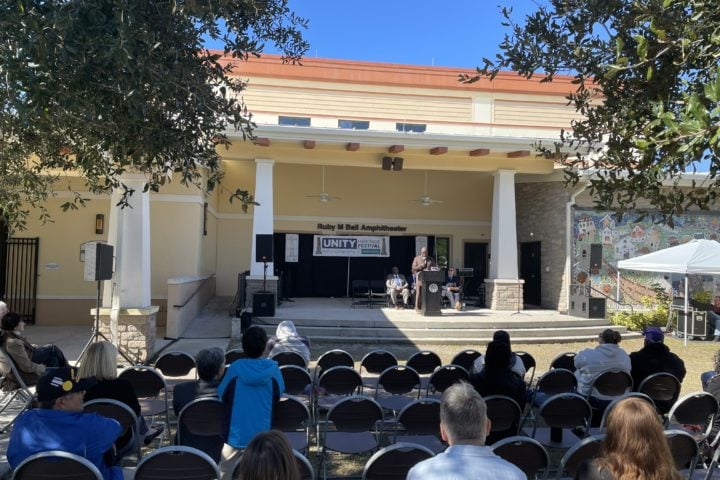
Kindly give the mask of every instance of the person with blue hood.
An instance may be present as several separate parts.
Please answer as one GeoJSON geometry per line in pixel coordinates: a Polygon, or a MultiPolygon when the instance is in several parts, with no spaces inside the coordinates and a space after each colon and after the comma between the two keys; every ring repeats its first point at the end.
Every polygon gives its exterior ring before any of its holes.
{"type": "Polygon", "coordinates": [[[218,388],[218,394],[224,403],[229,406],[230,416],[228,437],[221,454],[220,470],[223,478],[231,478],[234,465],[240,459],[242,451],[257,433],[270,430],[273,410],[274,406],[284,391],[284,383],[277,362],[262,357],[266,349],[267,335],[260,326],[252,326],[242,335],[242,346],[247,358],[238,359],[231,364],[218,388]]]}

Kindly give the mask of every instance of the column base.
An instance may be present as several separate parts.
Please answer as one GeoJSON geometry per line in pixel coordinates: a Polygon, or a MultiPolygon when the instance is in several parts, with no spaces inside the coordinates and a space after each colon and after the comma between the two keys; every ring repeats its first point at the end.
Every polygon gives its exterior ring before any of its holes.
{"type": "Polygon", "coordinates": [[[524,310],[523,297],[523,290],[524,280],[520,279],[485,279],[485,303],[490,309],[503,311],[524,310]]]}
{"type": "MultiPolygon", "coordinates": [[[[116,328],[112,324],[110,308],[100,308],[100,322],[99,329],[101,333],[110,339],[130,356],[144,362],[155,353],[156,343],[156,316],[159,310],[159,306],[152,306],[145,308],[124,308],[119,310],[116,328]],[[115,335],[112,334],[115,329],[115,335]]],[[[91,309],[91,314],[94,319],[95,309],[91,309]]]]}

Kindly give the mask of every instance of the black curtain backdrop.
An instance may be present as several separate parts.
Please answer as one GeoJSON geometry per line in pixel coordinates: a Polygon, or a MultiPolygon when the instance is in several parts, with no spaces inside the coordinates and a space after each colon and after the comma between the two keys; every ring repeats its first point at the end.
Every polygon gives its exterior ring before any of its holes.
{"type": "MultiPolygon", "coordinates": [[[[275,274],[281,276],[281,297],[343,297],[347,295],[348,273],[348,257],[327,257],[313,256],[313,234],[299,234],[299,262],[285,263],[285,233],[275,233],[274,240],[275,274]]],[[[390,236],[390,257],[373,257],[365,258],[351,257],[349,262],[350,274],[350,282],[356,279],[367,280],[380,279],[384,280],[394,265],[411,281],[411,266],[415,253],[415,236],[390,236]]],[[[428,237],[428,247],[430,255],[434,256],[434,237],[428,237]]]]}

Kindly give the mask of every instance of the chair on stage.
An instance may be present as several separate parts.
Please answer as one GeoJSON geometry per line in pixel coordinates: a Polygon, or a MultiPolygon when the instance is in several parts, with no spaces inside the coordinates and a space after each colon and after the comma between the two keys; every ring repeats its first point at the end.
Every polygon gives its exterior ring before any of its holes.
{"type": "Polygon", "coordinates": [[[371,298],[370,283],[368,280],[362,280],[356,279],[351,281],[351,307],[354,308],[359,305],[370,307],[371,298]]]}
{"type": "Polygon", "coordinates": [[[385,280],[374,279],[370,281],[369,288],[369,307],[373,307],[377,305],[384,306],[389,306],[389,294],[388,296],[385,280]]]}

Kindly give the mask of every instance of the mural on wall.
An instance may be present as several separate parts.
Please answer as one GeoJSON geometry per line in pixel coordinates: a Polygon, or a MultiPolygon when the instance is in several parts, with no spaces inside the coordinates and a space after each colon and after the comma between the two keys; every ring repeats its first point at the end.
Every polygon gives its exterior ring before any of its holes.
{"type": "MultiPolygon", "coordinates": [[[[675,228],[664,225],[655,225],[650,217],[638,221],[640,216],[636,214],[627,214],[619,222],[616,216],[608,212],[600,212],[590,209],[575,208],[574,212],[573,225],[573,248],[572,267],[574,283],[579,280],[588,281],[593,288],[615,299],[616,293],[617,261],[642,255],[683,243],[695,238],[718,240],[720,236],[720,214],[697,213],[680,215],[675,218],[675,228]],[[592,244],[602,244],[602,263],[599,269],[590,269],[590,253],[592,244]]],[[[669,292],[672,287],[674,297],[679,295],[682,289],[682,276],[659,273],[621,271],[620,302],[638,304],[644,296],[655,297],[651,284],[657,283],[669,292]]],[[[695,276],[691,279],[692,291],[706,290],[714,292],[720,290],[720,277],[704,276],[695,276]]]]}

